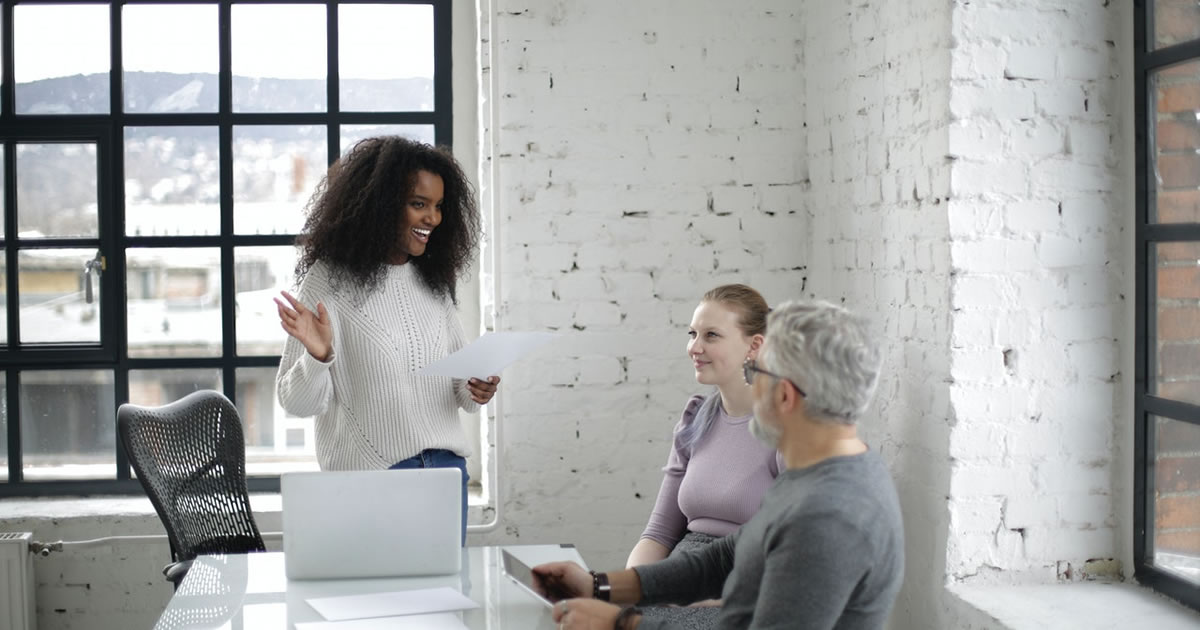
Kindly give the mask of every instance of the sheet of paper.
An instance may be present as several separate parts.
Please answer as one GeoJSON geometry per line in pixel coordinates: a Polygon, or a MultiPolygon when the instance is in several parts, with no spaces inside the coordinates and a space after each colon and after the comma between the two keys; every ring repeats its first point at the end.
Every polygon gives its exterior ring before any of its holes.
{"type": "Polygon", "coordinates": [[[311,606],[327,620],[336,621],[464,610],[478,607],[477,603],[463,595],[458,591],[448,587],[332,597],[306,599],[307,603],[311,606]]]}
{"type": "Polygon", "coordinates": [[[551,341],[558,334],[546,332],[498,331],[485,334],[456,352],[424,367],[418,374],[464,378],[473,377],[483,379],[493,375],[499,375],[503,368],[525,356],[537,348],[551,341]]]}
{"type": "Polygon", "coordinates": [[[428,614],[336,621],[303,622],[295,624],[295,630],[469,630],[467,626],[453,613],[428,614]]]}

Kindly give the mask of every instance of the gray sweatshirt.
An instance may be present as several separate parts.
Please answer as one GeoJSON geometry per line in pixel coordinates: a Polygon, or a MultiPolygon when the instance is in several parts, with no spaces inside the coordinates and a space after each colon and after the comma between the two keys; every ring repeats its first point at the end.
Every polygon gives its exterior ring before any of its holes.
{"type": "MultiPolygon", "coordinates": [[[[891,476],[874,451],[860,455],[828,459],[808,468],[783,471],[765,495],[761,510],[738,531],[698,551],[634,569],[640,577],[644,604],[689,602],[718,597],[725,599],[717,627],[724,629],[807,629],[872,630],[884,627],[903,578],[904,544],[901,511],[891,476]]],[[[638,630],[669,629],[669,621],[644,619],[638,630]]]]}

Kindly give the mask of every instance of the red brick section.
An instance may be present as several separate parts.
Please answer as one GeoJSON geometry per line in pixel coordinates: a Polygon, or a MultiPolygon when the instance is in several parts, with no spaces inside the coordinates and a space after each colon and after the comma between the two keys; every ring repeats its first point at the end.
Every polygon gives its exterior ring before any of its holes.
{"type": "Polygon", "coordinates": [[[1159,48],[1193,39],[1200,38],[1200,9],[1195,1],[1179,0],[1157,0],[1153,2],[1155,48],[1159,48]]]}
{"type": "Polygon", "coordinates": [[[1196,523],[1200,523],[1200,495],[1164,496],[1160,494],[1156,500],[1156,530],[1179,530],[1198,527],[1196,523]]]}
{"type": "Polygon", "coordinates": [[[1183,267],[1161,267],[1157,269],[1157,295],[1160,300],[1169,299],[1200,299],[1200,268],[1193,266],[1183,267]]]}
{"type": "Polygon", "coordinates": [[[1200,222],[1200,190],[1194,189],[1190,190],[1158,190],[1156,203],[1157,217],[1150,220],[1165,223],[1200,222]]]}
{"type": "Polygon", "coordinates": [[[1154,479],[1154,541],[1156,551],[1200,556],[1200,426],[1170,420],[1156,419],[1156,449],[1154,479]]]}
{"type": "Polygon", "coordinates": [[[1200,242],[1188,241],[1186,242],[1164,242],[1154,244],[1156,258],[1160,265],[1174,264],[1174,266],[1187,265],[1195,266],[1200,264],[1200,242]]]}
{"type": "Polygon", "coordinates": [[[1184,382],[1159,382],[1154,384],[1153,394],[1157,397],[1200,404],[1200,383],[1183,381],[1184,382]]]}
{"type": "Polygon", "coordinates": [[[1200,480],[1200,457],[1185,455],[1175,456],[1161,455],[1156,459],[1155,486],[1158,492],[1166,494],[1168,493],[1187,492],[1195,490],[1200,480]]]}
{"type": "Polygon", "coordinates": [[[1156,145],[1159,151],[1165,152],[1178,151],[1193,151],[1200,146],[1200,125],[1195,120],[1164,118],[1156,122],[1156,145]]]}
{"type": "Polygon", "coordinates": [[[1176,341],[1195,341],[1200,338],[1200,305],[1191,305],[1178,307],[1162,307],[1158,310],[1157,329],[1157,340],[1161,343],[1176,341]]]}
{"type": "MultiPolygon", "coordinates": [[[[1177,343],[1175,344],[1165,344],[1160,348],[1158,360],[1160,379],[1175,381],[1186,379],[1193,382],[1200,381],[1200,344],[1192,343],[1177,343]]],[[[1193,394],[1189,401],[1198,402],[1193,394]]]]}
{"type": "MultiPolygon", "coordinates": [[[[1158,90],[1158,103],[1157,110],[1159,114],[1177,114],[1190,113],[1200,110],[1200,84],[1197,84],[1195,76],[1195,64],[1184,64],[1192,66],[1192,71],[1187,78],[1177,83],[1161,81],[1158,90]]],[[[1165,78],[1160,76],[1159,80],[1165,78]]]]}
{"type": "Polygon", "coordinates": [[[1200,187],[1200,156],[1194,152],[1188,153],[1180,153],[1176,154],[1160,153],[1157,159],[1157,169],[1161,188],[1165,190],[1181,188],[1194,189],[1200,187]]]}

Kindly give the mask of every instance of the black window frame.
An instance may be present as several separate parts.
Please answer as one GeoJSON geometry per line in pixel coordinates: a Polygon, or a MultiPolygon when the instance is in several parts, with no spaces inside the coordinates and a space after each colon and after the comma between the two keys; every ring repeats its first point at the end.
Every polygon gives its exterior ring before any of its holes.
{"type": "Polygon", "coordinates": [[[1154,418],[1159,417],[1193,425],[1200,425],[1200,406],[1150,394],[1155,375],[1156,303],[1156,268],[1154,246],[1160,243],[1191,241],[1200,242],[1200,223],[1160,224],[1150,221],[1153,192],[1156,108],[1151,77],[1155,71],[1180,63],[1200,60],[1200,38],[1154,50],[1154,0],[1134,0],[1135,156],[1135,358],[1134,399],[1135,446],[1134,453],[1134,565],[1136,581],[1200,611],[1200,586],[1153,565],[1153,553],[1155,456],[1154,447],[1156,432],[1154,418]]]}
{"type": "MultiPolygon", "coordinates": [[[[216,113],[124,113],[121,37],[121,8],[130,5],[168,5],[174,2],[159,0],[0,0],[0,45],[4,46],[0,75],[0,147],[4,152],[4,208],[14,208],[16,195],[15,144],[24,138],[61,142],[76,140],[97,142],[99,238],[70,240],[70,245],[93,244],[106,254],[105,277],[120,280],[100,282],[102,339],[112,342],[98,346],[53,346],[19,349],[11,343],[0,347],[0,367],[6,378],[8,480],[0,481],[0,496],[84,496],[98,494],[141,494],[141,486],[131,475],[127,457],[116,438],[116,479],[23,480],[19,376],[25,369],[112,369],[116,417],[116,407],[129,399],[129,370],[159,368],[204,368],[221,370],[224,394],[237,404],[237,368],[278,367],[279,355],[239,356],[236,350],[236,289],[233,256],[236,247],[293,245],[296,234],[240,235],[234,232],[232,143],[234,126],[279,124],[324,126],[327,133],[327,153],[330,164],[340,153],[340,125],[432,125],[437,145],[452,146],[452,87],[451,0],[189,0],[186,4],[217,6],[219,29],[219,105],[216,113]],[[220,356],[200,358],[129,358],[126,351],[125,253],[129,248],[206,247],[221,251],[222,350],[220,356]],[[16,5],[81,4],[109,6],[110,28],[109,114],[17,114],[15,108],[13,11],[16,5]],[[220,234],[200,236],[130,236],[125,234],[123,147],[126,127],[207,126],[219,129],[220,234]],[[232,109],[231,18],[233,5],[322,5],[326,7],[327,107],[322,113],[237,113],[232,109]],[[427,5],[433,8],[434,73],[432,111],[342,112],[339,105],[338,58],[338,6],[339,5],[427,5]]],[[[5,250],[9,339],[18,340],[19,304],[15,212],[6,212],[5,234],[0,241],[5,250]]],[[[257,476],[247,479],[250,491],[279,491],[279,476],[257,476]]],[[[41,239],[32,245],[21,243],[22,248],[47,248],[64,245],[61,240],[41,239]]]]}

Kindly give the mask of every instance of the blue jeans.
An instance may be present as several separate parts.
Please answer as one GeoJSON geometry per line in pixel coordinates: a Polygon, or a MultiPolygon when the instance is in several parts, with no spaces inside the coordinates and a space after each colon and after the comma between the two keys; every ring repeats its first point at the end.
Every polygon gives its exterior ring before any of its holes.
{"type": "Polygon", "coordinates": [[[399,462],[389,467],[389,470],[404,469],[435,468],[457,468],[461,471],[462,479],[462,489],[461,496],[462,516],[461,521],[463,546],[465,546],[465,539],[467,523],[467,486],[469,479],[469,475],[466,469],[466,459],[449,450],[443,449],[426,449],[417,455],[399,462]]]}

